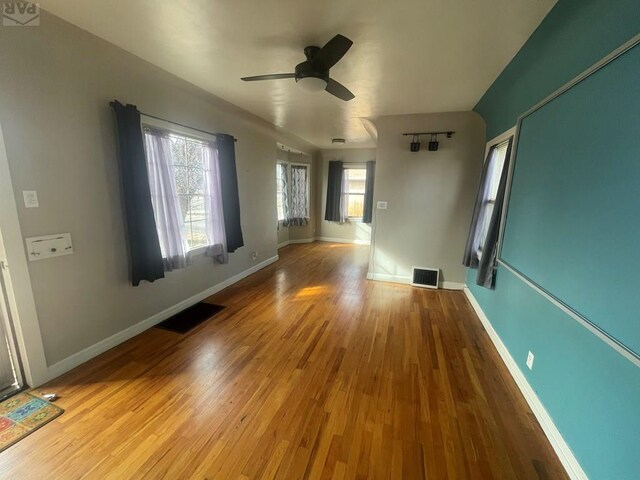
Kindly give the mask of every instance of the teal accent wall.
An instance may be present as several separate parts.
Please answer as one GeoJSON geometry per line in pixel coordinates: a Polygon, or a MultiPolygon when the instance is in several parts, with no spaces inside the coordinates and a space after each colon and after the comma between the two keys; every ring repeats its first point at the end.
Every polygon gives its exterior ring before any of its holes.
{"type": "Polygon", "coordinates": [[[474,108],[487,122],[487,139],[493,138],[515,125],[519,116],[638,33],[640,32],[640,0],[559,0],[527,42],[487,91],[474,108]]]}
{"type": "MultiPolygon", "coordinates": [[[[595,480],[637,480],[640,476],[640,369],[505,269],[498,267],[495,291],[475,286],[475,271],[469,269],[467,283],[498,334],[543,404],[590,479],[595,480]],[[535,353],[534,369],[530,371],[524,366],[528,350],[535,353]]],[[[485,118],[487,125],[487,138],[491,139],[515,125],[519,116],[612,51],[640,32],[640,0],[560,0],[516,56],[473,109],[485,118]]],[[[616,284],[607,284],[599,291],[603,297],[617,288],[616,284]]],[[[640,73],[638,87],[628,95],[640,95],[640,73]]],[[[630,321],[640,322],[640,313],[635,312],[630,321]]]]}

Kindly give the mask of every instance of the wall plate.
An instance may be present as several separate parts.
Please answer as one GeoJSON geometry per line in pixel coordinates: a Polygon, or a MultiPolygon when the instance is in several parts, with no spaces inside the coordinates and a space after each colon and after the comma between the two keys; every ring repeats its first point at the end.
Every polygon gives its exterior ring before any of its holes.
{"type": "Polygon", "coordinates": [[[27,253],[30,262],[74,253],[70,233],[58,234],[25,238],[27,253]]]}

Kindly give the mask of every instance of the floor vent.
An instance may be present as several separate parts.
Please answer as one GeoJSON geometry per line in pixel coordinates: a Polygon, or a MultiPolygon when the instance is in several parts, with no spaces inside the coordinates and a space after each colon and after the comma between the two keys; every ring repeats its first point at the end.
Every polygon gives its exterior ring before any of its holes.
{"type": "Polygon", "coordinates": [[[435,269],[418,267],[413,267],[412,282],[412,286],[427,288],[432,288],[437,289],[439,282],[439,269],[435,269]]]}

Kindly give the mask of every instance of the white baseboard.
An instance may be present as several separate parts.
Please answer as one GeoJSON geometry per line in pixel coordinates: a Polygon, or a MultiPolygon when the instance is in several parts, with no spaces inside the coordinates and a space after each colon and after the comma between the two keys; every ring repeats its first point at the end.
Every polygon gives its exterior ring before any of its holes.
{"type": "MultiPolygon", "coordinates": [[[[404,284],[411,284],[411,277],[407,276],[399,276],[367,272],[367,279],[372,280],[381,281],[404,284]]],[[[467,284],[461,283],[444,281],[440,283],[439,288],[447,290],[463,290],[467,284]]]]}
{"type": "Polygon", "coordinates": [[[368,272],[367,275],[367,279],[371,280],[388,282],[404,284],[411,284],[411,277],[400,276],[384,274],[368,272]]]}
{"type": "Polygon", "coordinates": [[[172,306],[144,320],[72,355],[48,367],[47,375],[42,384],[61,375],[104,352],[139,334],[179,312],[234,284],[248,276],[270,265],[280,258],[276,255],[234,276],[172,306]]]}
{"type": "Polygon", "coordinates": [[[334,243],[359,244],[357,245],[370,245],[370,240],[353,240],[340,238],[324,237],[316,237],[315,240],[320,241],[334,243]]]}
{"type": "Polygon", "coordinates": [[[317,239],[313,238],[310,238],[306,239],[291,239],[286,241],[279,244],[278,244],[277,248],[279,249],[292,244],[305,244],[312,243],[317,239]]]}
{"type": "Polygon", "coordinates": [[[588,480],[587,476],[559,431],[540,400],[495,330],[472,293],[467,287],[463,289],[472,306],[509,371],[526,400],[541,426],[551,445],[564,467],[571,480],[588,480]]]}
{"type": "Polygon", "coordinates": [[[310,238],[306,239],[292,239],[288,242],[291,244],[305,244],[312,243],[317,240],[314,238],[310,238]]]}
{"type": "Polygon", "coordinates": [[[463,283],[446,281],[442,281],[444,282],[441,282],[441,287],[442,289],[451,290],[464,290],[467,284],[463,283]]]}

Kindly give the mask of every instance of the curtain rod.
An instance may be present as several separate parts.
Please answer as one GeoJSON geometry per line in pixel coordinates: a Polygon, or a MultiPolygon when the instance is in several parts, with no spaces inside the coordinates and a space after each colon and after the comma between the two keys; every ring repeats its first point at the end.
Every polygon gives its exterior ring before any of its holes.
{"type": "MultiPolygon", "coordinates": [[[[160,117],[148,114],[143,112],[138,112],[142,115],[158,120],[164,121],[178,126],[214,136],[218,136],[223,134],[211,132],[183,124],[176,122],[160,117]]],[[[110,106],[114,107],[118,103],[117,100],[110,102],[110,106]]],[[[237,142],[237,138],[233,137],[235,142],[237,142]]]]}
{"type": "MultiPolygon", "coordinates": [[[[164,121],[181,127],[190,129],[196,131],[210,135],[218,136],[222,134],[207,131],[173,121],[160,117],[152,115],[142,112],[140,114],[158,120],[164,121]]],[[[237,138],[234,137],[234,142],[237,142],[237,138]]]]}

